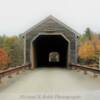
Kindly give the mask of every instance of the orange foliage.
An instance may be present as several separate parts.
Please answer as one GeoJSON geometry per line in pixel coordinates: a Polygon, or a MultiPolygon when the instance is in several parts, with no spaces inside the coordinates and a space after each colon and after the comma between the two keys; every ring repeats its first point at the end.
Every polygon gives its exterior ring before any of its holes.
{"type": "Polygon", "coordinates": [[[94,44],[96,52],[100,52],[100,39],[98,37],[94,36],[92,40],[92,41],[94,44]]]}
{"type": "Polygon", "coordinates": [[[1,48],[0,49],[0,65],[6,65],[8,62],[8,56],[5,50],[1,48]]]}
{"type": "Polygon", "coordinates": [[[86,40],[88,41],[83,42],[79,48],[78,54],[81,59],[90,59],[98,52],[100,52],[100,38],[99,40],[98,36],[94,35],[91,40],[86,40]]]}
{"type": "Polygon", "coordinates": [[[78,54],[80,58],[84,59],[88,59],[92,57],[95,53],[95,50],[93,44],[89,41],[88,41],[84,43],[79,47],[79,51],[78,54]]]}
{"type": "Polygon", "coordinates": [[[99,53],[100,51],[100,42],[99,38],[96,42],[96,49],[99,53]]]}

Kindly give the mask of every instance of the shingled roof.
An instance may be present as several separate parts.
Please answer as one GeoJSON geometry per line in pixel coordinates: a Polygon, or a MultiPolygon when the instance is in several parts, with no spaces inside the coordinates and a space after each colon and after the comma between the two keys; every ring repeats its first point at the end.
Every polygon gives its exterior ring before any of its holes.
{"type": "Polygon", "coordinates": [[[40,25],[49,20],[51,20],[59,24],[63,27],[70,31],[71,32],[72,32],[78,36],[79,36],[79,33],[74,30],[70,27],[65,24],[53,16],[51,15],[48,16],[48,17],[41,21],[37,24],[33,26],[22,34],[24,36],[26,34],[27,34],[36,28],[40,25]]]}

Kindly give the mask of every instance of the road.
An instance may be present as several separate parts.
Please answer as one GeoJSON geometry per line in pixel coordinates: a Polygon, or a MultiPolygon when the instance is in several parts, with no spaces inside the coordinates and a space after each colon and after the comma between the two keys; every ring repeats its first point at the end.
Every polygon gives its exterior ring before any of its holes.
{"type": "Polygon", "coordinates": [[[81,72],[73,71],[65,69],[55,68],[43,68],[41,69],[36,69],[33,71],[29,71],[19,74],[21,75],[16,75],[12,78],[8,80],[6,78],[4,79],[2,84],[0,86],[0,93],[28,93],[45,92],[70,92],[75,91],[73,92],[78,91],[89,91],[100,90],[100,77],[96,78],[93,78],[92,75],[85,75],[81,72]]]}

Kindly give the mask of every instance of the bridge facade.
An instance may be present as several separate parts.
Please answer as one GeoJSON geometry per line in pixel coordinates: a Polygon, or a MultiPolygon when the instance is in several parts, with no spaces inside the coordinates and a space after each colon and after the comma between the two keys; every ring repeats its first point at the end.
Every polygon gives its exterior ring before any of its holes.
{"type": "Polygon", "coordinates": [[[43,20],[39,23],[28,30],[24,33],[22,35],[24,39],[24,63],[31,63],[32,67],[32,68],[37,67],[47,66],[50,67],[56,66],[61,67],[68,67],[68,65],[72,63],[76,64],[77,62],[77,41],[78,33],[54,17],[52,16],[50,16],[43,20]],[[52,56],[49,55],[52,54],[52,56]]]}

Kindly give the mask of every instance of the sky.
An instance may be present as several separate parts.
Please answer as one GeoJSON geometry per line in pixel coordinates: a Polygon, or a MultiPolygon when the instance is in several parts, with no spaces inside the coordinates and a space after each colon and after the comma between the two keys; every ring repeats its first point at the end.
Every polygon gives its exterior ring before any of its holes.
{"type": "Polygon", "coordinates": [[[36,24],[43,19],[50,15],[56,16],[55,17],[63,22],[75,30],[80,33],[84,33],[85,29],[88,27],[89,27],[95,32],[100,32],[100,0],[0,0],[0,35],[4,35],[3,34],[11,36],[12,35],[18,35],[24,32],[31,27],[36,24]]]}

